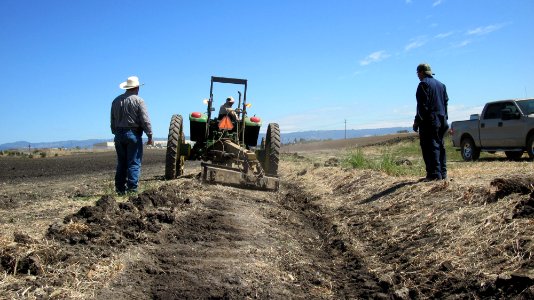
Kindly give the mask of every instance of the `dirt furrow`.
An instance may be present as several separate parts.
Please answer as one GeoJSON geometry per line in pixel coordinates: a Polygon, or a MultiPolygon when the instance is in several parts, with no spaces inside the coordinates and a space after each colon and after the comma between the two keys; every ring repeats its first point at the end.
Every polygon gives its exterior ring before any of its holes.
{"type": "Polygon", "coordinates": [[[281,202],[284,208],[290,210],[299,214],[307,226],[311,227],[320,235],[322,256],[325,262],[322,268],[335,280],[335,288],[340,298],[353,299],[390,299],[389,285],[377,278],[373,274],[369,273],[360,254],[355,252],[350,245],[350,241],[346,239],[338,232],[338,228],[320,207],[312,202],[318,198],[300,188],[296,183],[285,182],[288,191],[283,197],[281,202]]]}
{"type": "MultiPolygon", "coordinates": [[[[193,207],[159,235],[158,243],[141,246],[144,257],[128,266],[120,277],[98,294],[97,298],[133,297],[143,299],[194,298],[267,298],[284,299],[291,298],[344,299],[377,297],[387,298],[375,279],[364,268],[355,254],[348,251],[344,241],[337,239],[331,224],[321,218],[317,209],[306,204],[304,195],[297,192],[290,186],[278,194],[238,189],[228,187],[203,185],[199,194],[181,196],[191,198],[193,207]]],[[[200,185],[192,179],[186,185],[200,185]]]]}

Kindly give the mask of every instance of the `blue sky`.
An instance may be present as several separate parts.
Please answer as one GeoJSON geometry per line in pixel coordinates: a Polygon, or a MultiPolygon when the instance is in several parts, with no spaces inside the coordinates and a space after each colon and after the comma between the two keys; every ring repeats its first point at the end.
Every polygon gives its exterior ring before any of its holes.
{"type": "MultiPolygon", "coordinates": [[[[137,75],[144,84],[139,95],[145,99],[152,122],[155,137],[166,137],[171,116],[205,110],[202,100],[208,97],[211,75],[249,79],[247,98],[253,105],[248,112],[260,116],[264,123],[277,122],[283,132],[343,129],[346,120],[348,129],[411,126],[415,110],[416,66],[422,62],[430,63],[438,79],[446,84],[450,98],[449,107],[450,121],[468,118],[471,113],[478,113],[487,100],[534,97],[534,0],[346,0],[318,1],[312,0],[228,1],[146,1],[0,0],[0,143],[19,141],[39,142],[112,137],[109,127],[110,102],[122,91],[117,86],[129,76],[137,75]]],[[[216,105],[229,95],[237,96],[237,86],[216,85],[214,93],[216,105]]],[[[184,122],[187,135],[190,124],[184,122]]]]}

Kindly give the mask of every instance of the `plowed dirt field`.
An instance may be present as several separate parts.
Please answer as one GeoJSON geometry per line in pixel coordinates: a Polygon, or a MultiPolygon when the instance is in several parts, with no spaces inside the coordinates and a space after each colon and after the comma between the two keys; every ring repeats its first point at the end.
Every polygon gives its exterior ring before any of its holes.
{"type": "MultiPolygon", "coordinates": [[[[511,162],[499,159],[470,163],[450,161],[449,181],[420,182],[418,178],[407,176],[390,176],[378,171],[349,169],[340,163],[347,154],[342,145],[323,145],[284,147],[280,165],[281,189],[277,192],[246,190],[226,186],[202,184],[197,178],[200,168],[199,163],[187,162],[184,177],[169,181],[163,180],[165,150],[149,150],[145,152],[140,193],[127,197],[113,195],[115,152],[90,153],[59,157],[31,159],[0,157],[0,280],[0,299],[359,299],[492,298],[531,299],[534,295],[534,264],[532,260],[534,223],[534,197],[531,192],[534,172],[530,161],[511,162]]],[[[361,147],[379,142],[383,146],[403,139],[393,136],[358,141],[351,145],[361,147]]]]}

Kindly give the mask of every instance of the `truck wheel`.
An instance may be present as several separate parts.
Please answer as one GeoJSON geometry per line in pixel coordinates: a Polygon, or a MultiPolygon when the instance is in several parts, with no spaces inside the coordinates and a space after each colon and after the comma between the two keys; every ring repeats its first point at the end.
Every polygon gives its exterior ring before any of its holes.
{"type": "Polygon", "coordinates": [[[518,160],[522,157],[523,153],[522,151],[505,151],[505,153],[506,157],[510,160],[518,160]]]}
{"type": "Polygon", "coordinates": [[[165,177],[167,180],[174,179],[179,176],[183,175],[184,165],[184,156],[180,156],[180,149],[185,143],[185,137],[183,133],[182,120],[182,115],[173,115],[171,119],[167,144],[166,158],[165,171],[165,177]]]}
{"type": "Polygon", "coordinates": [[[281,144],[280,140],[280,136],[279,125],[276,123],[271,123],[268,125],[265,143],[264,169],[267,175],[277,176],[278,170],[280,151],[281,144]]]}
{"type": "Polygon", "coordinates": [[[461,154],[464,161],[472,161],[477,160],[480,156],[480,150],[479,148],[475,146],[473,139],[469,137],[467,137],[462,139],[461,144],[461,154]]]}
{"type": "Polygon", "coordinates": [[[534,158],[534,134],[530,136],[529,137],[527,141],[526,150],[530,160],[533,160],[534,158]]]}

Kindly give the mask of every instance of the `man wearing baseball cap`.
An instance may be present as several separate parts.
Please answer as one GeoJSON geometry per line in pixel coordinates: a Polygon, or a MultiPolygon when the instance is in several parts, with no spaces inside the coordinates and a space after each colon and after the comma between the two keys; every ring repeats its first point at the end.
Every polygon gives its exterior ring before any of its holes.
{"type": "Polygon", "coordinates": [[[221,105],[219,110],[218,119],[221,120],[224,116],[229,115],[232,121],[236,121],[237,120],[237,116],[233,108],[232,107],[235,101],[234,100],[231,96],[226,99],[225,103],[221,105]]]}
{"type": "Polygon", "coordinates": [[[118,96],[113,100],[111,108],[111,130],[115,137],[114,139],[117,156],[117,165],[115,179],[115,189],[118,194],[133,193],[137,192],[143,153],[143,147],[142,136],[144,131],[148,138],[147,145],[153,145],[151,124],[145,104],[143,99],[138,96],[140,86],[138,77],[132,76],[118,86],[119,88],[124,89],[124,93],[118,96]]]}
{"type": "Polygon", "coordinates": [[[447,178],[446,155],[444,144],[444,136],[449,127],[447,123],[448,116],[447,113],[448,97],[445,85],[434,78],[430,65],[424,63],[417,66],[417,75],[420,81],[416,92],[417,110],[413,125],[413,130],[419,132],[421,149],[426,168],[426,176],[423,180],[427,181],[432,180],[439,180],[447,178]]]}

